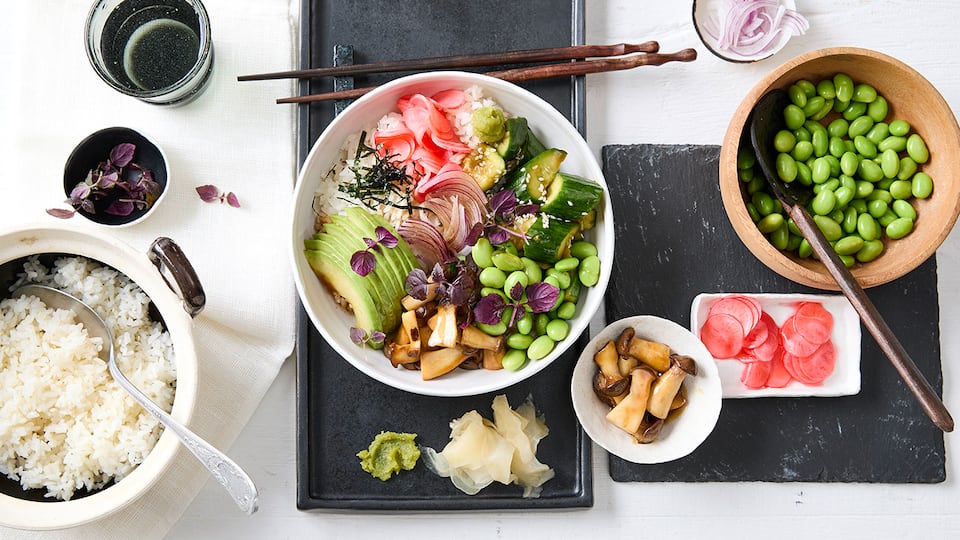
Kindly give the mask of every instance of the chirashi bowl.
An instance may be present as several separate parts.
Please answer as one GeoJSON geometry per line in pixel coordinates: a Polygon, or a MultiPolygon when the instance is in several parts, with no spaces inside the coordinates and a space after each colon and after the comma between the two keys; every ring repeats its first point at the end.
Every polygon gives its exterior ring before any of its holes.
{"type": "Polygon", "coordinates": [[[295,281],[301,302],[311,321],[326,341],[347,361],[362,372],[387,385],[417,394],[437,396],[459,396],[476,395],[504,388],[527,378],[545,368],[576,342],[601,304],[609,278],[614,252],[613,215],[601,169],[589,147],[569,121],[547,102],[519,86],[483,75],[459,72],[434,72],[403,77],[380,87],[354,102],[332,121],[313,146],[299,174],[293,200],[290,245],[290,252],[295,281]],[[584,235],[596,245],[601,263],[600,280],[579,299],[576,316],[569,321],[570,333],[546,358],[529,362],[521,370],[455,370],[436,379],[423,381],[419,371],[394,368],[381,351],[358,347],[349,339],[353,316],[337,305],[326,286],[315,275],[304,256],[304,241],[314,232],[315,222],[313,200],[320,184],[337,159],[343,143],[352,135],[377,124],[378,120],[388,112],[395,111],[398,98],[413,93],[428,95],[452,88],[464,90],[475,85],[512,115],[524,116],[545,146],[559,148],[568,152],[561,171],[594,180],[604,186],[604,200],[598,208],[596,226],[584,235]]]}

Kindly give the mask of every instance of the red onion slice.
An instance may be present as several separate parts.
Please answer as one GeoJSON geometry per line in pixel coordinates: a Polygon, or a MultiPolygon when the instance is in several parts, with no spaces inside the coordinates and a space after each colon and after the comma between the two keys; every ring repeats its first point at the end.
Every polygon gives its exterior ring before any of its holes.
{"type": "Polygon", "coordinates": [[[715,40],[718,49],[748,58],[765,57],[774,52],[784,35],[803,35],[809,28],[809,22],[796,11],[785,7],[777,0],[729,0],[718,3],[718,9],[708,14],[701,22],[700,27],[707,36],[715,40]]]}

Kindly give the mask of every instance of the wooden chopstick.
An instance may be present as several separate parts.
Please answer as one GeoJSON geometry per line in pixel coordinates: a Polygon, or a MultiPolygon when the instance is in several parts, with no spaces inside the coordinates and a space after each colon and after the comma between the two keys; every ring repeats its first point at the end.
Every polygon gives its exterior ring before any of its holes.
{"type": "MultiPolygon", "coordinates": [[[[623,57],[544,65],[489,72],[486,75],[513,82],[520,82],[540,79],[582,75],[628,69],[648,65],[660,65],[670,62],[689,62],[698,58],[695,49],[689,48],[673,53],[636,54],[623,57]]],[[[277,104],[304,103],[357,98],[377,87],[364,87],[346,90],[276,99],[277,104]]]]}
{"type": "Polygon", "coordinates": [[[326,67],[238,76],[237,81],[267,80],[291,78],[311,78],[405,71],[415,71],[501,65],[581,59],[596,57],[618,56],[635,53],[655,53],[659,51],[659,44],[655,40],[638,44],[586,45],[551,48],[451,56],[326,67]]]}

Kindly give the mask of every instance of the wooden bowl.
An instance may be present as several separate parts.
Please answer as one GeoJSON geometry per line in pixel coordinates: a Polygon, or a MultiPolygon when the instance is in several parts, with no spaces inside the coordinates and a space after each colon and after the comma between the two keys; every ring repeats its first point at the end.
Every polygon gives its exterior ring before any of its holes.
{"type": "Polygon", "coordinates": [[[888,120],[905,119],[924,139],[930,151],[930,160],[920,168],[934,179],[934,192],[928,199],[910,199],[918,213],[913,233],[895,242],[885,238],[885,252],[872,262],[855,264],[850,271],[864,288],[884,284],[905,275],[928,259],[948,236],[960,213],[960,128],[951,109],[939,92],[921,75],[901,61],[874,51],[848,47],[839,47],[812,51],[796,57],[777,68],[754,86],[735,112],[725,135],[720,155],[719,185],[725,210],[737,234],[749,250],[770,269],[795,282],[818,289],[839,290],[838,286],[821,263],[813,258],[803,259],[775,248],[753,223],[745,206],[745,184],[738,179],[737,156],[749,114],[760,97],[772,89],[786,89],[801,78],[816,82],[840,72],[848,74],[856,83],[869,83],[889,102],[888,120]]]}

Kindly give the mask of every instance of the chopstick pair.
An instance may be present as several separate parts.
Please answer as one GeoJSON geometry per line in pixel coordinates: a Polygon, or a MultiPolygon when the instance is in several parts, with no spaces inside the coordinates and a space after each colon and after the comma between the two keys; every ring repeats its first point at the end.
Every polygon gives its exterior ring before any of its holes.
{"type": "MultiPolygon", "coordinates": [[[[655,40],[638,44],[590,45],[441,57],[328,67],[240,76],[239,81],[264,80],[290,78],[309,78],[437,69],[448,69],[468,67],[485,67],[523,63],[566,61],[561,63],[540,65],[488,72],[487,75],[513,82],[518,82],[555,77],[561,77],[628,69],[645,65],[659,65],[674,61],[688,62],[696,59],[696,50],[686,49],[671,54],[657,54],[660,46],[655,40]],[[590,60],[591,57],[609,57],[590,60]],[[569,60],[582,60],[575,63],[569,60]]],[[[355,89],[277,99],[277,103],[301,103],[356,98],[370,91],[373,87],[355,89]]]]}

